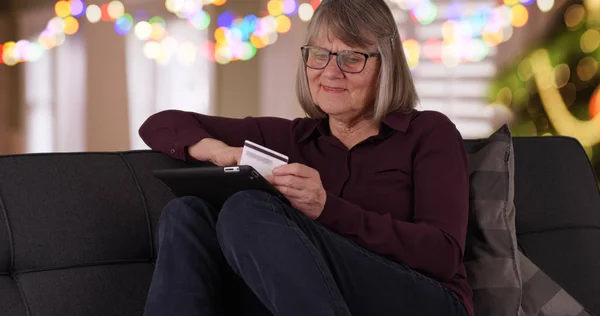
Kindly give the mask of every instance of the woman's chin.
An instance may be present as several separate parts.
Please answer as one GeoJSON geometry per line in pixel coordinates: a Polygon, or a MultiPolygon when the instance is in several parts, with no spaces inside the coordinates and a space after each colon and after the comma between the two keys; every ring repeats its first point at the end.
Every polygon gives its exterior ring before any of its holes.
{"type": "Polygon", "coordinates": [[[319,103],[319,107],[326,113],[329,115],[332,115],[337,114],[341,112],[345,112],[348,108],[347,103],[337,101],[332,103],[329,99],[328,101],[319,103]]]}

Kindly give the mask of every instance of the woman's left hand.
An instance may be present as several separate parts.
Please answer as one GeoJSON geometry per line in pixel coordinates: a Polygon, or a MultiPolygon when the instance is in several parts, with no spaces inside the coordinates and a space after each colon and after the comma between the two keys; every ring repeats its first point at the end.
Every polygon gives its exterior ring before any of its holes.
{"type": "Polygon", "coordinates": [[[322,184],[319,172],[316,170],[305,165],[297,163],[292,163],[275,168],[272,172],[273,176],[267,176],[266,179],[272,184],[291,202],[292,206],[300,211],[311,219],[315,219],[320,216],[324,208],[327,196],[326,192],[322,184]]]}

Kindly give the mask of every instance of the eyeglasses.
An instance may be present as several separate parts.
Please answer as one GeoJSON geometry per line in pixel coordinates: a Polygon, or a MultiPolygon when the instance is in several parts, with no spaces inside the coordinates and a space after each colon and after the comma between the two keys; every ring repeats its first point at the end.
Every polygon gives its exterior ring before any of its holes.
{"type": "Polygon", "coordinates": [[[366,65],[368,58],[379,56],[379,53],[365,53],[353,51],[341,51],[334,53],[323,48],[312,46],[302,46],[301,50],[304,63],[307,67],[318,70],[326,68],[330,61],[332,55],[336,56],[336,62],[341,71],[348,73],[359,73],[363,71],[366,65]]]}

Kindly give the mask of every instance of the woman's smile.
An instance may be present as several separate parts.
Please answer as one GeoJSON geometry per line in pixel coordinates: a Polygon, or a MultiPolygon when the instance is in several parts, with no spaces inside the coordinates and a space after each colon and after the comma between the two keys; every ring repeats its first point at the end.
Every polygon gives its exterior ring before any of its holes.
{"type": "Polygon", "coordinates": [[[335,87],[328,86],[324,85],[321,85],[321,86],[326,93],[334,93],[336,94],[341,93],[346,91],[346,89],[335,87]]]}

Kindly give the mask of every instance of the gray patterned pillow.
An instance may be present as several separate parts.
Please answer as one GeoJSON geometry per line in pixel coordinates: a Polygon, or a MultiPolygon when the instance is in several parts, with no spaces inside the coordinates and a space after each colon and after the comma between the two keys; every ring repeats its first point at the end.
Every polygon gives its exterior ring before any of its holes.
{"type": "Polygon", "coordinates": [[[515,229],[514,184],[514,163],[512,139],[509,128],[505,125],[489,137],[475,142],[468,142],[466,148],[469,158],[470,188],[470,201],[469,222],[464,261],[467,271],[469,282],[473,290],[473,302],[476,315],[495,316],[513,316],[521,314],[521,277],[517,255],[517,241],[515,229]]]}
{"type": "Polygon", "coordinates": [[[518,250],[518,258],[523,281],[522,307],[523,315],[528,316],[591,316],[591,314],[585,310],[585,308],[571,296],[522,253],[518,250]]]}

